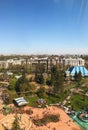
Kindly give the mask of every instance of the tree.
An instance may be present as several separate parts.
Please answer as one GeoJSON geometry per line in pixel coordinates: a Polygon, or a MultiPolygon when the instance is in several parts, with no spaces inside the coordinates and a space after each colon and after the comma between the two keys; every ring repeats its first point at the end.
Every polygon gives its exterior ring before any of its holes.
{"type": "Polygon", "coordinates": [[[74,76],[74,80],[77,81],[77,77],[78,77],[77,71],[76,71],[74,76]]]}
{"type": "Polygon", "coordinates": [[[77,81],[78,79],[79,84],[82,79],[82,76],[81,71],[79,71],[77,81]]]}
{"type": "Polygon", "coordinates": [[[25,84],[26,87],[28,83],[28,81],[25,76],[25,74],[23,74],[22,77],[17,80],[15,87],[16,92],[20,92],[21,91],[21,87],[23,90],[24,88],[22,88],[23,84],[25,84]]]}
{"type": "Polygon", "coordinates": [[[18,119],[17,114],[15,115],[15,119],[12,126],[12,130],[21,130],[18,119]]]}
{"type": "Polygon", "coordinates": [[[56,79],[54,85],[54,93],[63,92],[64,90],[64,77],[63,72],[59,70],[56,76],[56,79]]]}
{"type": "Polygon", "coordinates": [[[10,81],[9,86],[9,90],[14,90],[15,89],[16,81],[17,81],[16,78],[12,78],[10,81]]]}
{"type": "Polygon", "coordinates": [[[81,84],[82,76],[82,75],[80,71],[77,75],[76,79],[77,77],[77,79],[74,80],[77,82],[76,88],[78,89],[79,88],[81,84]]]}
{"type": "Polygon", "coordinates": [[[50,86],[51,84],[52,86],[51,79],[52,78],[47,78],[46,81],[46,85],[50,86]]]}
{"type": "Polygon", "coordinates": [[[44,84],[44,79],[43,74],[36,74],[35,77],[35,81],[40,84],[44,84]]]}
{"type": "Polygon", "coordinates": [[[79,85],[82,79],[82,75],[80,70],[78,74],[77,71],[74,76],[75,81],[78,82],[79,85]]]}
{"type": "Polygon", "coordinates": [[[13,103],[13,99],[17,97],[16,93],[12,94],[14,93],[12,93],[7,89],[3,91],[2,98],[5,104],[9,104],[13,103]]]}
{"type": "Polygon", "coordinates": [[[39,83],[40,84],[44,84],[44,78],[43,74],[45,71],[44,65],[40,63],[39,62],[36,66],[35,75],[35,82],[39,83]]]}
{"type": "Polygon", "coordinates": [[[46,91],[45,87],[40,87],[37,93],[37,95],[41,98],[45,98],[46,96],[46,91]]]}
{"type": "Polygon", "coordinates": [[[51,70],[51,80],[53,87],[53,92],[56,93],[60,92],[64,90],[64,83],[63,85],[64,81],[64,75],[63,71],[59,70],[58,70],[57,66],[53,66],[51,70]]]}
{"type": "Polygon", "coordinates": [[[40,74],[45,72],[45,67],[43,63],[39,63],[36,65],[35,72],[38,72],[36,73],[40,74]]]}
{"type": "Polygon", "coordinates": [[[56,79],[58,71],[57,66],[53,66],[51,69],[51,82],[53,86],[56,79]]]}
{"type": "Polygon", "coordinates": [[[35,91],[36,87],[35,85],[30,83],[26,78],[24,74],[20,79],[19,78],[17,82],[16,83],[16,87],[15,85],[16,93],[17,91],[20,95],[20,93],[24,93],[26,95],[29,93],[33,93],[31,92],[35,91]]]}

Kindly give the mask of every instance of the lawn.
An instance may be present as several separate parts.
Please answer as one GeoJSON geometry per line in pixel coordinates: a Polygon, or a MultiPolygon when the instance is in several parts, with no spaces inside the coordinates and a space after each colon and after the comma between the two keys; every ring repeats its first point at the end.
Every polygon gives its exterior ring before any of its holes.
{"type": "MultiPolygon", "coordinates": [[[[58,103],[62,101],[68,96],[68,92],[63,93],[65,94],[61,94],[61,93],[57,95],[48,95],[48,93],[44,99],[47,101],[48,106],[50,104],[58,103]]],[[[39,98],[40,99],[37,95],[38,94],[32,94],[34,95],[29,95],[24,97],[24,99],[25,97],[28,102],[29,102],[29,106],[34,106],[34,107],[38,106],[36,102],[39,98]]]]}
{"type": "Polygon", "coordinates": [[[84,109],[88,109],[88,97],[80,94],[78,94],[80,95],[76,94],[72,96],[70,101],[71,103],[72,108],[77,111],[83,110],[84,109]]]}
{"type": "Polygon", "coordinates": [[[32,106],[37,107],[38,106],[36,102],[39,98],[37,95],[32,95],[34,96],[30,96],[26,97],[27,101],[29,102],[29,106],[32,106]]]}

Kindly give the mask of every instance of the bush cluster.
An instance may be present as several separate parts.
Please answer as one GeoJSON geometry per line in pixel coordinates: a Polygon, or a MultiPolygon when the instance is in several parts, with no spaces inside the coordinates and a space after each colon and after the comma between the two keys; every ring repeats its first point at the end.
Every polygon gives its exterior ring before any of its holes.
{"type": "Polygon", "coordinates": [[[33,123],[38,126],[41,126],[46,125],[51,122],[58,122],[60,119],[60,115],[56,115],[50,114],[47,115],[48,114],[44,115],[45,116],[41,119],[33,119],[33,123]]]}
{"type": "Polygon", "coordinates": [[[30,115],[33,114],[33,111],[30,109],[29,109],[25,111],[27,115],[28,114],[30,115]]]}

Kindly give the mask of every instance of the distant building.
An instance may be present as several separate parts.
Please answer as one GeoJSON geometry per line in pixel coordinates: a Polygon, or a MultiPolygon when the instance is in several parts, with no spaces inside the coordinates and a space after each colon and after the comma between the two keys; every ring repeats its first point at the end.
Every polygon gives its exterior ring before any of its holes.
{"type": "Polygon", "coordinates": [[[65,65],[76,66],[84,66],[85,62],[85,60],[81,58],[75,58],[71,57],[73,58],[69,57],[70,58],[55,56],[39,56],[41,57],[37,56],[31,56],[33,57],[25,58],[24,59],[19,57],[17,58],[9,59],[5,61],[0,61],[0,68],[7,68],[11,65],[27,65],[25,66],[31,68],[33,65],[34,69],[36,65],[39,64],[44,65],[46,71],[50,71],[52,66],[55,65],[61,65],[59,64],[63,65],[67,66],[65,65]]]}
{"type": "Polygon", "coordinates": [[[1,61],[0,62],[0,68],[5,68],[6,69],[11,65],[22,65],[25,60],[26,59],[7,59],[9,60],[1,61]]]}
{"type": "Polygon", "coordinates": [[[8,62],[4,61],[0,61],[0,68],[8,68],[8,64],[9,66],[8,62]]]}
{"type": "Polygon", "coordinates": [[[29,59],[26,60],[28,61],[24,61],[24,64],[26,64],[30,66],[30,65],[33,66],[38,64],[42,64],[46,67],[45,68],[47,71],[51,69],[50,68],[53,66],[51,65],[57,65],[55,64],[59,63],[59,58],[57,57],[40,57],[42,58],[37,57],[33,57],[29,59]]]}
{"type": "Polygon", "coordinates": [[[73,58],[69,57],[71,58],[63,58],[62,61],[63,65],[78,66],[84,66],[85,62],[85,60],[81,58],[73,58]]]}
{"type": "Polygon", "coordinates": [[[24,59],[10,59],[6,61],[9,62],[7,63],[14,65],[21,65],[23,63],[24,59]]]}

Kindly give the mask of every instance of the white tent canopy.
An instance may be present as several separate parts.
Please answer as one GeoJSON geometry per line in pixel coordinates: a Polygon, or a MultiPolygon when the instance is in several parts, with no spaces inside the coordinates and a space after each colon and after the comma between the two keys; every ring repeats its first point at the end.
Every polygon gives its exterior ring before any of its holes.
{"type": "Polygon", "coordinates": [[[14,100],[18,106],[22,106],[28,104],[28,102],[23,98],[25,97],[21,97],[19,98],[15,98],[14,100]]]}

